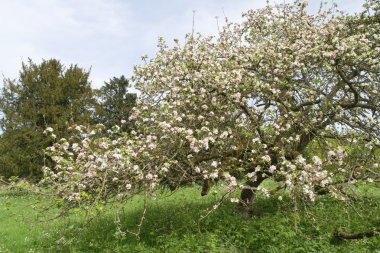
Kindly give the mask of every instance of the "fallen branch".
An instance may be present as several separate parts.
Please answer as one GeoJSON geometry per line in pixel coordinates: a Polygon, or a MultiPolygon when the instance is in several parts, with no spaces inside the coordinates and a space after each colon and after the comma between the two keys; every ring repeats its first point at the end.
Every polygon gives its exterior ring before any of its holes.
{"type": "Polygon", "coordinates": [[[6,181],[4,181],[4,180],[0,178],[0,183],[7,185],[10,185],[10,183],[6,181]]]}
{"type": "Polygon", "coordinates": [[[380,228],[377,228],[371,231],[367,231],[355,233],[350,233],[342,231],[338,231],[333,234],[337,237],[344,239],[361,239],[375,236],[376,235],[380,234],[380,228]]]}

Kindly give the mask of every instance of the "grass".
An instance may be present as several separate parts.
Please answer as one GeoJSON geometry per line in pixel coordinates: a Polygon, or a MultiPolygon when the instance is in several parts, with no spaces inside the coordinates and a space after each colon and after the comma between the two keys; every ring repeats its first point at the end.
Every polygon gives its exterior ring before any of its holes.
{"type": "MultiPolygon", "coordinates": [[[[254,214],[250,217],[242,217],[233,203],[226,202],[203,221],[198,221],[217,200],[219,196],[211,194],[206,197],[200,197],[199,189],[195,187],[184,188],[172,195],[166,192],[159,195],[157,201],[151,199],[139,239],[130,235],[122,236],[117,232],[112,210],[96,217],[90,223],[86,222],[81,212],[75,213],[66,218],[46,222],[55,212],[43,212],[33,209],[33,204],[39,201],[48,205],[49,199],[40,199],[36,195],[16,192],[0,191],[0,252],[183,252],[380,252],[380,235],[359,240],[339,240],[332,235],[336,229],[347,231],[361,231],[380,226],[380,189],[375,187],[370,188],[364,186],[357,189],[360,194],[366,194],[370,198],[360,198],[354,202],[344,203],[321,195],[314,204],[297,203],[298,212],[294,212],[294,204],[286,195],[282,201],[278,201],[276,196],[269,198],[259,197],[254,207],[254,214]]],[[[142,210],[142,198],[138,197],[125,206],[121,219],[122,228],[135,229],[140,219],[142,210]]]]}

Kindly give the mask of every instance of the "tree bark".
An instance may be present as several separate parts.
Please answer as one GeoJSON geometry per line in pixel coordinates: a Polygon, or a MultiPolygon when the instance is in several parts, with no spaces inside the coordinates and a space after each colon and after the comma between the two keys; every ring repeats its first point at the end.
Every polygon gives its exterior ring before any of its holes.
{"type": "Polygon", "coordinates": [[[259,185],[263,182],[265,178],[261,172],[257,172],[257,177],[255,181],[249,180],[245,183],[250,188],[246,188],[241,191],[241,205],[243,208],[243,213],[247,215],[251,213],[252,209],[252,205],[256,197],[256,190],[259,185]]]}
{"type": "Polygon", "coordinates": [[[367,231],[355,233],[351,233],[340,231],[335,232],[335,236],[344,239],[360,239],[368,237],[372,237],[376,235],[380,234],[380,228],[377,228],[371,231],[367,231]]]}

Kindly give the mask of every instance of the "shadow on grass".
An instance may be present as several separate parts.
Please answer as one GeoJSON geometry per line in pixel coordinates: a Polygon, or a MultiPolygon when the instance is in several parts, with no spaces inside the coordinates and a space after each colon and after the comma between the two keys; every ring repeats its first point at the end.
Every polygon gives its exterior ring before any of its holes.
{"type": "Polygon", "coordinates": [[[0,189],[0,198],[7,197],[17,197],[28,196],[34,195],[34,193],[32,193],[29,191],[20,189],[14,190],[5,189],[3,190],[0,189]]]}
{"type": "MultiPolygon", "coordinates": [[[[158,250],[158,252],[176,247],[183,243],[188,245],[182,245],[182,249],[187,248],[201,252],[215,252],[221,250],[213,249],[221,238],[213,238],[219,234],[230,240],[231,252],[239,252],[233,244],[235,240],[244,240],[244,233],[249,232],[247,227],[240,232],[243,223],[253,219],[260,219],[260,217],[243,217],[235,204],[227,202],[223,204],[217,209],[213,211],[205,218],[201,219],[212,208],[215,198],[209,198],[199,202],[186,196],[181,199],[177,197],[154,201],[150,203],[138,238],[128,233],[123,234],[128,230],[135,232],[141,219],[143,210],[142,205],[130,207],[127,206],[120,216],[120,231],[115,224],[115,217],[110,213],[99,216],[88,223],[79,218],[69,218],[61,222],[59,226],[43,235],[45,236],[35,243],[46,252],[105,252],[113,248],[112,252],[125,251],[142,252],[158,250]]],[[[258,199],[255,208],[255,212],[265,212],[269,217],[280,211],[288,210],[289,202],[280,202],[272,198],[268,199],[258,199]]]]}
{"type": "Polygon", "coordinates": [[[150,201],[144,221],[138,238],[129,234],[122,234],[128,229],[136,232],[143,210],[141,200],[126,206],[124,211],[120,216],[121,231],[117,230],[112,212],[108,212],[93,219],[90,223],[86,223],[82,217],[71,217],[61,222],[54,228],[49,229],[34,243],[39,252],[340,252],[357,249],[377,249],[380,239],[374,238],[356,242],[337,240],[331,237],[335,228],[347,228],[347,218],[351,229],[359,229],[379,221],[380,206],[376,205],[369,213],[370,202],[363,201],[355,208],[348,208],[345,203],[329,199],[322,199],[313,205],[301,207],[309,209],[304,213],[300,212],[295,213],[290,199],[285,196],[283,201],[278,201],[276,197],[268,198],[258,198],[253,208],[253,215],[249,217],[243,217],[234,203],[226,202],[204,219],[199,219],[207,213],[216,201],[217,197],[209,196],[205,198],[198,198],[198,194],[191,191],[184,191],[169,197],[155,201],[150,201]],[[371,219],[364,216],[354,216],[358,212],[371,214],[371,219]]]}

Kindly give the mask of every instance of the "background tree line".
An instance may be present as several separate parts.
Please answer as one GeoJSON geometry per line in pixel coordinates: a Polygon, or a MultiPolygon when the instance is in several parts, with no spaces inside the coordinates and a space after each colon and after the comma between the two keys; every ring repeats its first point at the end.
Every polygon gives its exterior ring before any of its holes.
{"type": "MultiPolygon", "coordinates": [[[[57,59],[44,60],[39,65],[30,59],[22,64],[18,79],[4,79],[3,86],[0,96],[0,108],[1,114],[0,125],[2,132],[0,136],[0,177],[8,178],[13,176],[24,177],[37,180],[42,176],[41,169],[44,163],[44,149],[51,145],[53,140],[46,137],[43,132],[48,127],[52,127],[57,134],[56,139],[68,137],[68,127],[74,124],[89,125],[101,123],[109,128],[123,120],[128,120],[129,113],[136,100],[136,94],[128,94],[129,81],[124,76],[112,78],[99,89],[93,89],[89,78],[90,72],[76,65],[65,66],[57,59]]],[[[128,122],[124,125],[125,130],[131,126],[128,122]]]]}

